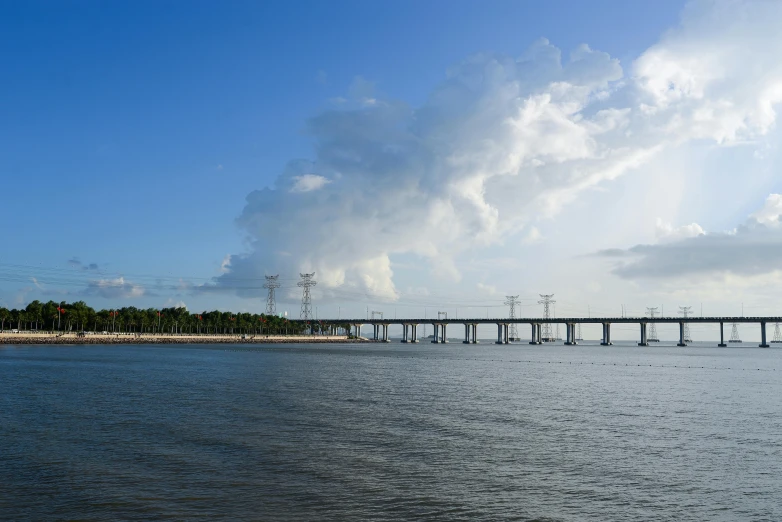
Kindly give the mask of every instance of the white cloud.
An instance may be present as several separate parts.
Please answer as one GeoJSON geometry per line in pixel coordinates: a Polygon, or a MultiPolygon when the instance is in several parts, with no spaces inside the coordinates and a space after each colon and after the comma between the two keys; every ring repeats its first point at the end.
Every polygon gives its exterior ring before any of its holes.
{"type": "Polygon", "coordinates": [[[775,228],[782,226],[782,195],[778,194],[771,194],[767,198],[763,207],[751,216],[757,222],[770,227],[775,228]]]}
{"type": "Polygon", "coordinates": [[[187,306],[184,301],[180,300],[176,301],[170,298],[164,302],[163,307],[164,308],[183,308],[186,310],[188,309],[187,306]]]}
{"type": "Polygon", "coordinates": [[[696,237],[706,233],[700,225],[696,223],[692,223],[688,225],[684,225],[677,227],[673,227],[670,223],[664,222],[661,218],[657,218],[656,225],[655,234],[659,242],[675,241],[687,238],[696,237]]]}
{"type": "Polygon", "coordinates": [[[88,295],[95,295],[101,297],[110,299],[115,298],[135,298],[140,297],[146,294],[145,289],[141,286],[125,280],[123,276],[113,279],[103,279],[90,281],[85,292],[88,295]]]}
{"type": "Polygon", "coordinates": [[[680,139],[707,138],[722,143],[734,143],[766,134],[776,123],[775,106],[782,101],[782,64],[778,58],[782,49],[778,22],[782,17],[782,3],[757,1],[698,1],[689,3],[683,14],[681,25],[666,34],[659,43],[647,50],[634,64],[633,70],[646,114],[655,115],[659,129],[680,139]]]}
{"type": "Polygon", "coordinates": [[[626,250],[616,249],[600,252],[603,256],[619,260],[612,272],[623,278],[636,280],[647,279],[675,279],[705,276],[710,279],[718,278],[721,282],[732,281],[742,277],[750,279],[763,275],[773,275],[781,270],[779,261],[782,257],[782,228],[780,224],[779,209],[775,209],[781,195],[771,194],[759,212],[753,214],[734,231],[705,235],[698,225],[694,225],[700,233],[694,233],[692,225],[673,230],[668,240],[655,245],[638,245],[626,250]]]}
{"type": "Polygon", "coordinates": [[[303,175],[293,177],[294,183],[290,190],[291,193],[302,192],[307,192],[320,189],[332,181],[322,176],[311,174],[305,174],[303,175]]]}
{"type": "Polygon", "coordinates": [[[223,259],[220,266],[220,272],[225,273],[229,272],[230,271],[231,261],[231,256],[230,254],[226,254],[226,255],[223,259]]]}
{"type": "Polygon", "coordinates": [[[476,288],[480,291],[484,293],[492,296],[499,295],[499,293],[496,288],[495,286],[482,283],[481,284],[480,282],[476,284],[476,288]]]}
{"type": "MultiPolygon", "coordinates": [[[[231,258],[230,272],[217,279],[216,288],[237,289],[236,281],[262,277],[264,273],[316,272],[321,293],[340,286],[391,300],[398,298],[391,259],[402,254],[427,260],[435,277],[459,282],[464,267],[456,262],[466,253],[504,244],[513,238],[525,242],[544,241],[531,222],[554,217],[585,194],[646,164],[657,155],[697,139],[730,146],[767,134],[776,122],[775,104],[782,100],[782,40],[775,21],[782,19],[782,3],[696,2],[687,8],[680,24],[636,59],[627,78],[617,60],[583,44],[563,59],[560,50],[545,40],[539,40],[517,58],[491,53],[473,55],[449,70],[445,79],[418,108],[379,94],[371,83],[357,77],[345,102],[310,119],[308,126],[315,144],[313,161],[292,161],[272,187],[252,192],[237,223],[249,234],[251,251],[231,258]],[[290,253],[284,259],[274,251],[290,253]]],[[[682,238],[700,242],[717,241],[696,223],[676,228],[660,221],[657,230],[660,241],[677,246],[682,238]]],[[[238,289],[241,295],[256,296],[258,292],[238,289]]]]}
{"type": "Polygon", "coordinates": [[[533,226],[529,226],[524,236],[522,242],[525,244],[533,244],[541,241],[543,237],[538,228],[533,226]]]}

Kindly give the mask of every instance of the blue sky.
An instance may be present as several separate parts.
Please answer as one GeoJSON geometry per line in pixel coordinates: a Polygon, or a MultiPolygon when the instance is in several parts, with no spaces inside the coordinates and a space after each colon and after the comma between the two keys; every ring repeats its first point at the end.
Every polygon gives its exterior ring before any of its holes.
{"type": "MultiPolygon", "coordinates": [[[[291,159],[316,159],[326,138],[314,134],[307,121],[332,111],[336,100],[378,99],[400,101],[415,109],[426,105],[452,66],[481,51],[517,58],[542,36],[562,51],[563,61],[582,43],[611,56],[625,71],[623,80],[611,79],[611,85],[628,81],[635,61],[666,41],[666,35],[681,24],[683,1],[627,2],[605,1],[487,2],[236,2],[6,2],[0,6],[0,100],[0,175],[4,200],[1,210],[4,242],[0,263],[72,270],[71,260],[100,265],[100,278],[151,281],[155,276],[186,280],[195,285],[225,274],[220,267],[227,255],[254,255],[251,262],[262,263],[260,251],[276,249],[235,221],[245,211],[245,198],[254,190],[273,186],[291,159]]],[[[759,207],[775,188],[769,178],[772,163],[759,167],[752,192],[719,215],[680,204],[668,217],[682,219],[674,228],[694,221],[726,231],[759,207]]],[[[679,143],[657,161],[702,170],[713,164],[740,164],[759,153],[774,162],[775,148],[766,143],[750,149],[712,152],[719,138],[697,135],[686,149],[679,143]]],[[[427,285],[421,248],[400,248],[390,254],[401,300],[419,292],[444,296],[452,284],[427,285]]],[[[257,308],[250,300],[231,292],[198,294],[148,290],[132,304],[157,306],[182,299],[192,307],[257,308]]],[[[72,300],[80,295],[82,280],[70,286],[53,277],[46,291],[22,282],[0,281],[0,299],[12,306],[18,299],[47,298],[56,286],[72,300]]],[[[465,280],[467,258],[524,258],[500,240],[475,251],[448,256],[465,280]]],[[[696,191],[708,206],[730,202],[732,194],[696,191]]],[[[559,240],[562,228],[545,223],[525,228],[559,240]]],[[[86,294],[99,306],[129,298],[118,292],[116,297],[86,294]]],[[[648,241],[650,234],[638,234],[637,240],[619,234],[621,248],[648,241]]],[[[537,248],[560,260],[563,251],[543,241],[537,248]]],[[[620,179],[609,190],[611,199],[621,200],[624,182],[620,179]]],[[[703,35],[702,28],[693,23],[681,33],[703,35]]],[[[322,296],[327,306],[337,306],[338,294],[322,296]]],[[[308,264],[292,259],[293,275],[308,264]]],[[[589,213],[590,203],[579,198],[580,211],[589,213]]],[[[469,296],[473,286],[452,291],[469,296]]],[[[340,287],[338,274],[327,287],[340,287]]],[[[649,216],[647,226],[653,231],[655,216],[649,216]]],[[[267,268],[247,272],[255,278],[267,268]]]]}

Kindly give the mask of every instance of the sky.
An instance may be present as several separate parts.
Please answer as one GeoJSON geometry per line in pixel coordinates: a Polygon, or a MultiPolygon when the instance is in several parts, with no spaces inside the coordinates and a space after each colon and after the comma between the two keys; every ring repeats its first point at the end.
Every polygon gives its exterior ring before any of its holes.
{"type": "Polygon", "coordinates": [[[506,316],[505,295],[519,295],[521,316],[541,316],[538,294],[555,294],[557,316],[642,314],[653,305],[672,316],[683,305],[708,315],[782,315],[782,208],[778,120],[782,91],[781,36],[782,3],[767,1],[547,1],[470,2],[7,2],[0,4],[0,223],[0,306],[17,307],[33,299],[84,300],[96,307],[185,305],[191,310],[264,311],[264,275],[280,274],[277,311],[300,316],[299,272],[315,272],[313,303],[319,317],[364,317],[371,309],[402,318],[446,311],[452,316],[506,316]]]}

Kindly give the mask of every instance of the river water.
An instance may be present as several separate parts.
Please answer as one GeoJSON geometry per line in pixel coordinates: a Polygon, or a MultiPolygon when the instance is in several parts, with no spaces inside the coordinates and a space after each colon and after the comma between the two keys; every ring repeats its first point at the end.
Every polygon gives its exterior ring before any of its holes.
{"type": "Polygon", "coordinates": [[[390,345],[178,346],[0,346],[0,520],[111,520],[182,519],[238,520],[782,520],[782,349],[638,346],[390,345]]]}

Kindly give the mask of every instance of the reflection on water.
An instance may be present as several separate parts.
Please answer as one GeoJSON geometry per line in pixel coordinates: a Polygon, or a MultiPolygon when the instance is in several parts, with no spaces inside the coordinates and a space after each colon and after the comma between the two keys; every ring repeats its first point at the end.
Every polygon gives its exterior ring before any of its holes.
{"type": "Polygon", "coordinates": [[[359,346],[36,347],[0,347],[0,519],[207,519],[322,520],[410,519],[473,520],[501,518],[571,520],[782,520],[782,350],[610,346],[391,345],[359,346]]]}

